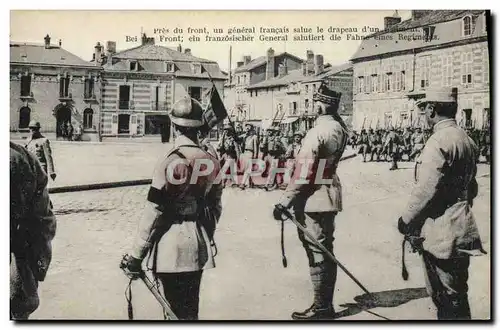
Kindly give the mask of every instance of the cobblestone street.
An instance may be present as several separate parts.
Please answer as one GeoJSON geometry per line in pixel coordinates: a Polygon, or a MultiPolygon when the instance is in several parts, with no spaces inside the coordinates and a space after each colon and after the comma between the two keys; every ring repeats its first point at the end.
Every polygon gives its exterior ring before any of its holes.
{"type": "MultiPolygon", "coordinates": [[[[283,268],[281,262],[279,224],[272,219],[272,207],[282,192],[231,188],[226,188],[223,197],[223,213],[216,235],[218,251],[216,268],[205,272],[201,287],[200,319],[231,320],[288,320],[292,311],[309,307],[311,294],[306,256],[298,239],[295,227],[290,221],[285,224],[285,240],[288,268],[283,268]]],[[[148,185],[90,191],[55,194],[51,195],[58,221],[58,229],[54,243],[53,261],[46,280],[40,284],[41,306],[33,315],[32,319],[127,319],[127,311],[124,293],[128,281],[118,266],[123,254],[129,251],[145,202],[148,185]]],[[[397,219],[404,206],[413,183],[413,163],[401,163],[399,171],[389,171],[390,163],[361,163],[360,156],[340,162],[339,173],[343,186],[344,210],[336,217],[335,255],[372,292],[391,292],[396,302],[390,307],[377,307],[370,310],[392,319],[436,319],[430,298],[425,294],[423,273],[418,254],[407,254],[407,264],[410,277],[406,282],[401,279],[401,237],[396,228],[397,219]]],[[[57,185],[149,178],[156,158],[169,147],[161,144],[140,144],[113,151],[113,146],[79,145],[74,149],[64,144],[53,144],[58,172],[57,185]]],[[[478,178],[480,190],[473,207],[485,249],[489,252],[487,256],[472,259],[470,268],[469,295],[473,318],[482,319],[490,317],[490,165],[479,165],[478,178]]],[[[341,320],[379,320],[379,318],[356,307],[354,298],[364,293],[339,269],[334,304],[341,320]]],[[[136,319],[162,319],[162,310],[141,282],[133,283],[134,315],[136,319]]]]}

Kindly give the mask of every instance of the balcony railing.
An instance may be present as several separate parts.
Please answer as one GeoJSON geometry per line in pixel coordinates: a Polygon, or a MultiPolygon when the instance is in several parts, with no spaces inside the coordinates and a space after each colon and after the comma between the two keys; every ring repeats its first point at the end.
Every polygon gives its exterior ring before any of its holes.
{"type": "Polygon", "coordinates": [[[71,100],[73,99],[72,94],[73,93],[69,93],[65,94],[60,94],[59,96],[59,100],[62,101],[66,101],[71,100]]]}
{"type": "Polygon", "coordinates": [[[167,111],[168,109],[168,102],[164,101],[151,101],[151,110],[158,111],[167,111]]]}
{"type": "Polygon", "coordinates": [[[134,108],[134,102],[131,100],[119,100],[118,99],[117,104],[118,109],[123,110],[135,109],[134,108]]]}

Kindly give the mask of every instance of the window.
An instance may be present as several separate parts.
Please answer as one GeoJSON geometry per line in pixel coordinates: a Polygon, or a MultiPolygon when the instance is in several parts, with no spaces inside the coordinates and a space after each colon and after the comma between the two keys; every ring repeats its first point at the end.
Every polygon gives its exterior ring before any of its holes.
{"type": "Polygon", "coordinates": [[[394,90],[397,91],[401,91],[402,89],[402,77],[401,72],[396,72],[395,75],[395,79],[394,84],[395,82],[395,86],[394,90]]]}
{"type": "Polygon", "coordinates": [[[488,108],[484,108],[483,113],[483,127],[485,128],[489,128],[490,126],[490,109],[488,108]]]}
{"type": "Polygon", "coordinates": [[[87,99],[93,98],[94,96],[94,82],[93,78],[85,78],[84,94],[84,98],[87,99]]]}
{"type": "Polygon", "coordinates": [[[119,86],[119,109],[129,109],[130,103],[130,96],[131,86],[127,85],[123,85],[119,86]]]}
{"type": "Polygon", "coordinates": [[[308,93],[309,93],[309,85],[306,84],[305,87],[305,92],[308,93]]]}
{"type": "Polygon", "coordinates": [[[27,129],[29,125],[30,119],[31,109],[28,107],[22,107],[19,112],[19,129],[27,129]]]}
{"type": "Polygon", "coordinates": [[[137,71],[138,67],[138,63],[135,61],[131,61],[130,64],[130,71],[137,71]]]}
{"type": "Polygon", "coordinates": [[[399,90],[406,90],[406,75],[405,71],[401,71],[401,89],[399,90]]]}
{"type": "Polygon", "coordinates": [[[68,77],[63,77],[61,78],[60,79],[60,97],[64,97],[65,98],[69,97],[69,88],[70,78],[68,77]]]}
{"type": "Polygon", "coordinates": [[[486,47],[483,51],[482,56],[483,54],[483,82],[487,84],[489,84],[489,61],[488,50],[486,47]]]}
{"type": "Polygon", "coordinates": [[[297,113],[297,102],[291,102],[290,105],[290,112],[292,115],[296,115],[297,113]]]}
{"type": "Polygon", "coordinates": [[[83,128],[85,129],[89,129],[93,128],[93,111],[91,108],[87,108],[86,110],[85,108],[83,115],[83,128]]]}
{"type": "Polygon", "coordinates": [[[472,83],[473,57],[473,53],[471,52],[464,52],[466,53],[462,53],[462,84],[465,85],[470,84],[472,83]]]}
{"type": "Polygon", "coordinates": [[[377,84],[378,86],[378,92],[383,92],[385,91],[384,84],[384,79],[385,75],[381,74],[377,76],[378,80],[377,84]]]}
{"type": "Polygon", "coordinates": [[[462,30],[463,36],[469,36],[473,34],[477,20],[477,16],[465,16],[462,20],[462,30]]]}
{"type": "Polygon", "coordinates": [[[165,65],[165,72],[173,72],[175,71],[175,67],[174,63],[170,62],[165,62],[164,67],[165,65]]]}
{"type": "Polygon", "coordinates": [[[191,69],[193,74],[201,74],[202,72],[202,68],[200,63],[192,63],[191,65],[191,69]]]}
{"type": "Polygon", "coordinates": [[[242,77],[238,76],[237,79],[237,84],[240,85],[241,83],[240,78],[242,77]]]}
{"type": "Polygon", "coordinates": [[[429,87],[430,76],[431,68],[431,58],[430,56],[426,56],[421,58],[421,76],[420,87],[423,88],[429,87]]]}
{"type": "Polygon", "coordinates": [[[358,77],[359,82],[358,87],[359,88],[358,91],[360,93],[364,92],[364,77],[358,77]]]}
{"type": "Polygon", "coordinates": [[[465,118],[465,127],[471,127],[472,125],[472,109],[463,109],[464,114],[465,118]]]}
{"type": "Polygon", "coordinates": [[[316,86],[316,84],[313,84],[312,87],[312,92],[315,93],[317,91],[316,86]]]}
{"type": "Polygon", "coordinates": [[[308,109],[309,107],[309,99],[306,99],[305,102],[305,109],[308,109]]]}
{"type": "Polygon", "coordinates": [[[453,72],[452,69],[452,55],[445,55],[442,60],[442,86],[444,87],[448,87],[452,85],[453,72]]]}
{"type": "Polygon", "coordinates": [[[188,87],[188,94],[189,94],[191,98],[195,99],[200,102],[201,102],[201,87],[188,87]]]}
{"type": "Polygon", "coordinates": [[[255,97],[259,96],[258,95],[258,90],[255,90],[255,97]]]}
{"type": "Polygon", "coordinates": [[[31,75],[23,75],[21,78],[21,96],[26,97],[30,96],[31,94],[31,75]]]}
{"type": "Polygon", "coordinates": [[[392,113],[385,113],[384,116],[384,126],[385,128],[393,126],[392,125],[392,113]]]}
{"type": "Polygon", "coordinates": [[[378,78],[377,74],[371,76],[371,92],[378,92],[378,78]]]}
{"type": "Polygon", "coordinates": [[[384,85],[385,91],[391,91],[392,86],[393,82],[392,74],[391,72],[387,72],[385,76],[385,83],[384,85]]]}
{"type": "Polygon", "coordinates": [[[370,93],[371,85],[371,76],[367,76],[366,78],[367,80],[364,85],[364,92],[366,93],[370,93]]]}

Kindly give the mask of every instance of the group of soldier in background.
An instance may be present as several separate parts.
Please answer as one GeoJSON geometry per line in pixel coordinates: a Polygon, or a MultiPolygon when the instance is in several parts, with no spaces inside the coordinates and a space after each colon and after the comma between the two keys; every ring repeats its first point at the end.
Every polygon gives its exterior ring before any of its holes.
{"type": "MultiPolygon", "coordinates": [[[[402,128],[396,128],[392,127],[388,129],[362,129],[360,133],[353,131],[348,143],[354,149],[363,157],[363,162],[370,161],[391,161],[392,164],[390,170],[394,170],[398,168],[397,161],[414,161],[420,154],[429,137],[433,134],[431,129],[423,129],[419,127],[414,128],[410,127],[402,128]]],[[[480,152],[477,156],[477,162],[481,156],[483,156],[486,162],[490,164],[491,154],[490,131],[487,127],[481,130],[469,127],[466,131],[479,148],[480,152]]]]}
{"type": "MultiPolygon", "coordinates": [[[[242,174],[251,164],[251,159],[259,159],[265,161],[266,168],[262,175],[267,178],[272,164],[277,162],[279,168],[285,167],[287,161],[293,160],[297,154],[301,144],[302,139],[305,135],[301,130],[290,134],[283,134],[281,130],[276,126],[272,126],[259,132],[253,124],[247,123],[244,125],[245,131],[239,123],[235,125],[226,124],[223,131],[216,148],[220,155],[222,165],[229,160],[234,161],[237,165],[238,174],[242,174]]],[[[273,190],[283,185],[283,179],[282,174],[278,173],[273,181],[266,184],[264,188],[267,190],[273,190]]],[[[239,185],[242,190],[248,187],[253,188],[255,185],[250,175],[247,182],[241,182],[239,185]]],[[[238,184],[233,182],[232,185],[238,184]]]]}

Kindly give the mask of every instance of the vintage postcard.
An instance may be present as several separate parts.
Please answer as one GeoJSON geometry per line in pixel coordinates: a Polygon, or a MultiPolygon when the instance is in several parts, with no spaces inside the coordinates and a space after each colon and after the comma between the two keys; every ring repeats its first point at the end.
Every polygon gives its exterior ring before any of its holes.
{"type": "Polygon", "coordinates": [[[318,321],[491,320],[491,136],[490,103],[491,15],[489,10],[215,11],[45,11],[36,10],[10,12],[10,320],[261,320],[318,321]]]}

